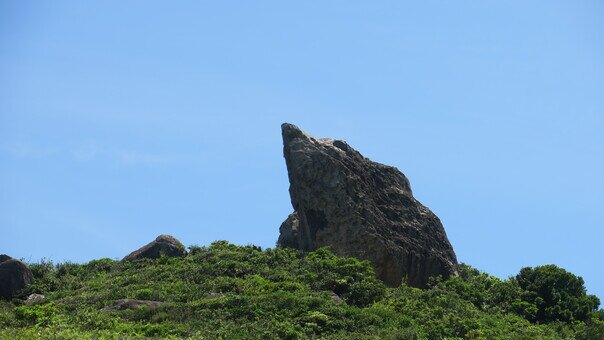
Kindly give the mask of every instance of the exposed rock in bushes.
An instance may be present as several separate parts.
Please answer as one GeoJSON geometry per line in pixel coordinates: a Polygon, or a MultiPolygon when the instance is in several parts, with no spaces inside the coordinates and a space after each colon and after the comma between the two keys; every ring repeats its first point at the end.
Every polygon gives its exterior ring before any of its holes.
{"type": "Polygon", "coordinates": [[[156,309],[163,304],[163,302],[157,301],[147,300],[125,299],[121,299],[116,301],[112,304],[103,308],[103,311],[117,311],[129,309],[136,309],[142,306],[146,306],[152,309],[156,309]]]}
{"type": "Polygon", "coordinates": [[[290,183],[290,195],[294,211],[281,226],[278,245],[296,248],[305,251],[310,251],[327,246],[340,256],[352,256],[371,261],[378,277],[390,286],[398,286],[405,277],[411,286],[424,287],[430,276],[437,275],[450,276],[459,273],[456,256],[438,217],[414,198],[407,178],[397,168],[374,162],[366,158],[343,141],[330,139],[317,139],[305,133],[292,124],[282,124],[284,152],[290,183]]]}
{"type": "Polygon", "coordinates": [[[206,294],[206,298],[210,298],[211,299],[223,297],[226,295],[222,293],[210,292],[206,294]]]}
{"type": "Polygon", "coordinates": [[[0,297],[8,299],[15,297],[25,288],[33,282],[33,276],[31,271],[25,263],[6,255],[0,255],[0,297]]]}
{"type": "Polygon", "coordinates": [[[23,304],[28,305],[32,305],[44,302],[46,299],[45,295],[39,294],[33,293],[35,294],[30,294],[23,304]]]}
{"type": "Polygon", "coordinates": [[[172,257],[185,256],[187,253],[183,244],[175,238],[169,235],[160,235],[153,241],[139,249],[134,251],[122,259],[125,261],[134,260],[144,258],[156,259],[162,256],[172,257]]]}
{"type": "Polygon", "coordinates": [[[331,292],[330,296],[332,300],[334,303],[339,304],[343,303],[344,301],[339,295],[334,292],[331,292]]]}

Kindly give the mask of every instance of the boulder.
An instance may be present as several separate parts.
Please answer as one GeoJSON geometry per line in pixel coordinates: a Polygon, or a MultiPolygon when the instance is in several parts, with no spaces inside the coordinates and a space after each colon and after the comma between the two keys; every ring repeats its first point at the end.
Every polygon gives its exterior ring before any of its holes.
{"type": "Polygon", "coordinates": [[[221,293],[214,292],[210,292],[206,294],[205,297],[211,299],[220,298],[225,296],[225,294],[221,293]]]}
{"type": "Polygon", "coordinates": [[[139,249],[134,251],[125,257],[124,257],[122,261],[134,260],[144,258],[156,259],[163,255],[167,257],[174,257],[185,256],[187,253],[183,244],[175,238],[169,235],[160,235],[153,241],[139,249]]]}
{"type": "Polygon", "coordinates": [[[330,297],[332,301],[336,304],[342,304],[344,301],[341,297],[334,292],[330,292],[330,297]]]}
{"type": "Polygon", "coordinates": [[[46,299],[45,295],[33,293],[35,294],[30,294],[27,298],[24,303],[26,305],[32,305],[41,303],[45,301],[46,299]]]}
{"type": "Polygon", "coordinates": [[[289,191],[294,212],[281,224],[278,245],[308,251],[327,246],[338,255],[356,257],[371,262],[378,277],[389,286],[396,287],[405,279],[411,286],[424,287],[431,276],[438,275],[445,277],[459,274],[456,256],[438,217],[414,198],[408,179],[397,168],[370,161],[342,140],[313,138],[292,124],[282,124],[282,132],[285,159],[290,183],[289,191]]]}
{"type": "Polygon", "coordinates": [[[18,260],[5,255],[0,255],[0,298],[10,299],[16,296],[24,289],[33,282],[33,274],[26,264],[18,260]]]}
{"type": "Polygon", "coordinates": [[[163,304],[163,302],[157,301],[147,300],[125,299],[121,299],[116,301],[112,304],[103,308],[102,310],[110,312],[113,311],[118,311],[130,309],[136,309],[140,307],[145,306],[152,310],[157,308],[163,304]]]}

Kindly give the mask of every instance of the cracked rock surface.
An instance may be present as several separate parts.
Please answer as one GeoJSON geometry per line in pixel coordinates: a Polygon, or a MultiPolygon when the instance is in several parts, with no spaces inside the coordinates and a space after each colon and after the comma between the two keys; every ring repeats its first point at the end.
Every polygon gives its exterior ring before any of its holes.
{"type": "Polygon", "coordinates": [[[408,179],[397,168],[374,162],[366,158],[343,141],[323,138],[319,139],[307,134],[293,124],[282,124],[284,152],[290,184],[290,195],[294,211],[281,225],[278,245],[308,251],[327,246],[338,255],[356,257],[371,262],[379,278],[389,286],[398,286],[405,279],[411,286],[424,287],[430,276],[439,275],[446,277],[459,274],[456,256],[438,217],[414,198],[408,179]]]}

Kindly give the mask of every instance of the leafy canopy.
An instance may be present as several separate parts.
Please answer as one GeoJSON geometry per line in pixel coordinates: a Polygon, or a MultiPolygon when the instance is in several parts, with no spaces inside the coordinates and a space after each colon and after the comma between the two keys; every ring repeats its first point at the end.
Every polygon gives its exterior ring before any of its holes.
{"type": "Polygon", "coordinates": [[[533,268],[527,267],[521,269],[515,280],[523,291],[522,296],[523,301],[534,306],[536,310],[534,314],[527,317],[533,321],[542,322],[562,321],[567,322],[576,320],[585,321],[589,319],[590,313],[596,311],[600,303],[599,299],[593,295],[587,295],[583,279],[565,270],[554,265],[546,265],[533,268]]]}

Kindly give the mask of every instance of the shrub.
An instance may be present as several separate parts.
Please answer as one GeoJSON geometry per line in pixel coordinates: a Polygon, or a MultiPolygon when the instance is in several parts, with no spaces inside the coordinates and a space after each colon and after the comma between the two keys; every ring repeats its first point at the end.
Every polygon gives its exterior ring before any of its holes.
{"type": "Polygon", "coordinates": [[[593,312],[597,304],[585,294],[582,280],[558,268],[524,270],[514,279],[502,280],[462,264],[460,277],[435,278],[428,289],[413,288],[404,284],[397,288],[387,288],[377,279],[370,263],[353,258],[339,257],[326,248],[307,253],[281,248],[264,250],[253,246],[237,246],[221,240],[207,247],[191,247],[187,257],[121,262],[108,259],[95,260],[85,264],[63,263],[56,265],[49,261],[32,264],[35,282],[29,290],[47,295],[47,301],[41,305],[23,306],[22,300],[0,301],[0,338],[55,338],[78,339],[155,337],[160,338],[236,338],[297,339],[314,338],[337,339],[429,339],[452,338],[501,339],[601,339],[604,332],[604,311],[593,312]],[[107,313],[103,308],[122,298],[132,298],[163,301],[158,309],[144,308],[107,313]],[[573,317],[536,323],[549,294],[557,297],[554,310],[565,316],[564,310],[569,310],[573,317]],[[345,300],[341,304],[332,300],[332,291],[345,300]],[[555,288],[556,295],[546,287],[555,288]]]}
{"type": "Polygon", "coordinates": [[[515,280],[523,291],[521,297],[523,302],[536,306],[530,310],[537,311],[533,314],[532,312],[524,315],[530,320],[540,322],[562,321],[567,322],[575,320],[585,321],[589,319],[590,313],[596,311],[600,303],[599,299],[593,295],[587,295],[583,279],[565,270],[554,265],[546,265],[533,268],[530,267],[522,268],[520,272],[515,278],[515,280]]]}

